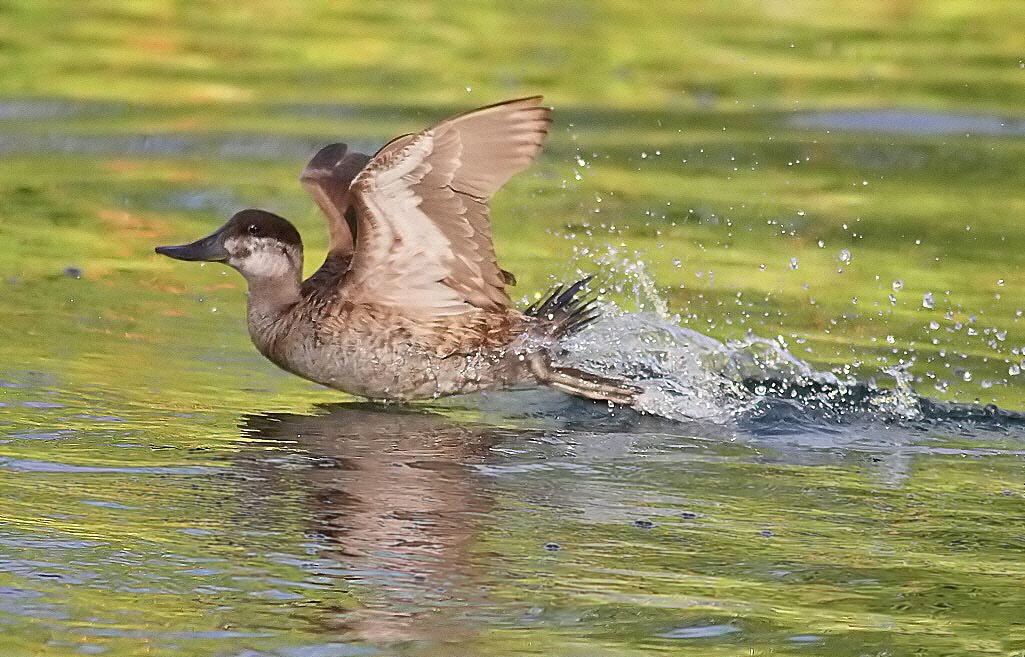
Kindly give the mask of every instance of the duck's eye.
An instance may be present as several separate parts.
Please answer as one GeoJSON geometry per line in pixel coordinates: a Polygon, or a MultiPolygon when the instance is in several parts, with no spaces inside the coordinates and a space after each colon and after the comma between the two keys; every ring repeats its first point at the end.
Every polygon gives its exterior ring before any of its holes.
{"type": "Polygon", "coordinates": [[[259,226],[255,224],[250,224],[247,229],[248,233],[255,236],[261,233],[259,226]]]}

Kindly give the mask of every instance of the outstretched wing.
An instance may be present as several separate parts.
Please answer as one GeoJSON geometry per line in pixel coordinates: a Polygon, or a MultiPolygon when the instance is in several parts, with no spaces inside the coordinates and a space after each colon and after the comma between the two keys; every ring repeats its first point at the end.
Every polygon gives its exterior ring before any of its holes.
{"type": "Polygon", "coordinates": [[[446,120],[414,136],[398,138],[383,148],[352,182],[351,189],[356,211],[355,253],[344,285],[349,299],[399,307],[431,316],[460,314],[473,308],[498,309],[511,305],[505,288],[509,275],[497,266],[487,204],[491,197],[511,176],[530,165],[542,146],[550,120],[550,110],[540,105],[541,97],[532,97],[481,108],[446,120]]]}
{"type": "Polygon", "coordinates": [[[313,198],[327,219],[330,237],[329,255],[339,255],[347,258],[352,256],[355,245],[355,221],[350,190],[351,183],[372,158],[362,153],[350,152],[345,143],[336,143],[323,148],[314,155],[300,176],[301,184],[313,198]]]}

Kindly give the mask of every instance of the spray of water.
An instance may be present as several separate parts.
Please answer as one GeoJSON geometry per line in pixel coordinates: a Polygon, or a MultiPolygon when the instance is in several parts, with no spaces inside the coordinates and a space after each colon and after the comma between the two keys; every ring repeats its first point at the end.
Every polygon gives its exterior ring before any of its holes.
{"type": "Polygon", "coordinates": [[[911,378],[906,369],[882,370],[894,380],[891,386],[879,386],[817,369],[791,353],[782,338],[771,340],[752,335],[725,343],[682,325],[679,317],[672,316],[642,260],[609,247],[604,253],[586,255],[609,276],[604,289],[631,299],[638,310],[629,310],[606,302],[603,319],[565,344],[565,363],[611,377],[630,380],[644,390],[634,407],[639,411],[671,419],[729,423],[742,418],[777,412],[782,405],[794,412],[813,414],[817,421],[869,415],[875,418],[913,420],[921,418],[921,399],[911,387],[911,378]]]}

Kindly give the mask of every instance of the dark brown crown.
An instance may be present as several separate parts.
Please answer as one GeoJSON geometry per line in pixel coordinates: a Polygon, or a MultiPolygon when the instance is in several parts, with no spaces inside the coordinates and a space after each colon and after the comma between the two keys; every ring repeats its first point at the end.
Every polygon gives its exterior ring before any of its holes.
{"type": "Polygon", "coordinates": [[[272,213],[258,209],[245,209],[232,216],[222,230],[226,237],[239,237],[268,238],[301,248],[302,242],[300,235],[293,225],[285,219],[272,213]]]}

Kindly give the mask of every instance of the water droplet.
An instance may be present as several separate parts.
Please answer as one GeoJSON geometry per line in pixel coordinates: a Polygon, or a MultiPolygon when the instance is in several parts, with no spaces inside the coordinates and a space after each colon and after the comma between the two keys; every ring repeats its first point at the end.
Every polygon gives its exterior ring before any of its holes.
{"type": "Polygon", "coordinates": [[[549,542],[544,544],[543,548],[548,551],[557,551],[561,550],[561,546],[555,542],[549,542]]]}
{"type": "Polygon", "coordinates": [[[934,298],[932,292],[928,292],[923,295],[922,306],[927,309],[934,309],[934,298]]]}
{"type": "Polygon", "coordinates": [[[789,266],[792,271],[797,270],[799,266],[799,262],[797,257],[790,257],[789,262],[789,266]]]}
{"type": "Polygon", "coordinates": [[[901,292],[904,287],[904,281],[899,279],[893,281],[892,288],[894,292],[901,292]]]}
{"type": "Polygon", "coordinates": [[[655,524],[652,520],[642,519],[641,520],[637,520],[633,523],[636,527],[645,529],[649,529],[654,528],[655,524]]]}
{"type": "Polygon", "coordinates": [[[937,330],[941,327],[939,323],[935,321],[931,321],[929,324],[929,328],[932,330],[937,330]]]}
{"type": "Polygon", "coordinates": [[[847,249],[842,249],[839,253],[839,260],[843,263],[848,265],[851,261],[852,257],[851,252],[847,249]]]}

